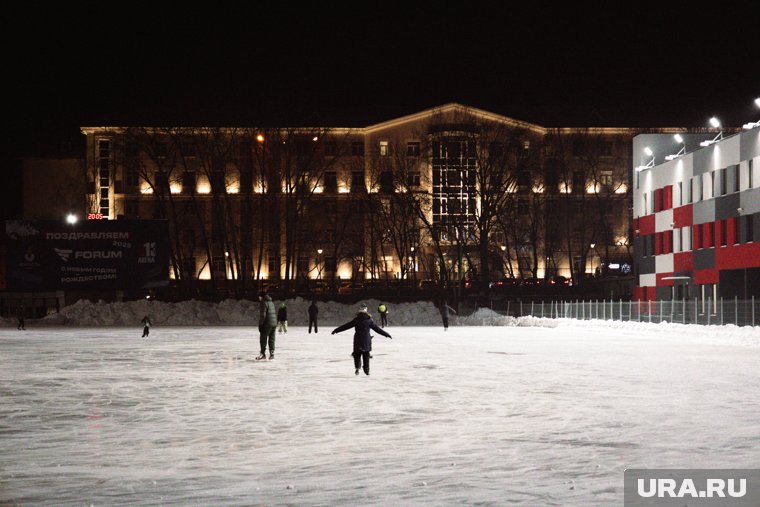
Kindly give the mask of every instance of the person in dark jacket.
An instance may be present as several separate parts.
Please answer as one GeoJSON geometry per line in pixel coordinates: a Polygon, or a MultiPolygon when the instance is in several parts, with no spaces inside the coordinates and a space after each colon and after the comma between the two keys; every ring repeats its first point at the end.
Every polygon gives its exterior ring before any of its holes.
{"type": "Polygon", "coordinates": [[[381,317],[381,326],[384,328],[387,324],[387,316],[388,310],[387,306],[383,303],[381,302],[378,307],[378,311],[381,317]]]}
{"type": "Polygon", "coordinates": [[[141,321],[141,322],[144,326],[142,337],[148,337],[149,335],[150,327],[152,324],[148,315],[145,315],[141,321]]]}
{"type": "Polygon", "coordinates": [[[456,315],[457,312],[451,307],[448,305],[446,300],[441,300],[441,304],[439,309],[441,313],[444,329],[444,331],[447,331],[449,323],[449,315],[451,311],[456,315]]]}
{"type": "Polygon", "coordinates": [[[355,374],[358,375],[363,363],[363,368],[366,375],[370,375],[370,352],[372,349],[372,337],[370,334],[370,329],[392,340],[392,336],[376,325],[367,311],[367,305],[362,304],[360,308],[353,320],[334,329],[331,334],[339,333],[353,327],[355,330],[353,346],[353,353],[355,369],[355,374]]]}
{"type": "Polygon", "coordinates": [[[314,327],[314,332],[317,333],[318,331],[317,324],[318,312],[318,308],[315,299],[308,308],[309,322],[309,333],[311,333],[312,323],[314,327]]]}
{"type": "Polygon", "coordinates": [[[18,323],[17,328],[19,330],[25,330],[24,309],[20,309],[17,318],[18,323]]]}
{"type": "Polygon", "coordinates": [[[260,338],[260,355],[254,359],[259,360],[266,359],[266,349],[268,344],[270,353],[269,358],[270,360],[274,358],[276,333],[277,329],[277,317],[274,305],[270,296],[263,293],[259,296],[260,302],[259,310],[260,310],[259,324],[260,338]]]}
{"type": "Polygon", "coordinates": [[[285,303],[281,303],[277,313],[278,331],[281,332],[287,333],[287,309],[285,303]]]}

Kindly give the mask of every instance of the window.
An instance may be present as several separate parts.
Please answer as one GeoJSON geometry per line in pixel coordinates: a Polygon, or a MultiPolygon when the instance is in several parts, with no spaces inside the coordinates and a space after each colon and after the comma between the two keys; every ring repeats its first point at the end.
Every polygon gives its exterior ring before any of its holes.
{"type": "Polygon", "coordinates": [[[407,185],[410,187],[419,187],[420,185],[420,172],[410,172],[407,176],[407,185]]]}
{"type": "Polygon", "coordinates": [[[716,231],[719,239],[720,246],[727,246],[727,220],[720,220],[716,222],[716,226],[718,230],[716,231]]]}
{"type": "Polygon", "coordinates": [[[390,171],[383,171],[380,175],[380,193],[394,193],[394,188],[393,173],[390,171]]]}
{"type": "Polygon", "coordinates": [[[362,142],[352,142],[351,149],[351,154],[354,156],[363,156],[364,154],[364,143],[362,142]]]}
{"type": "Polygon", "coordinates": [[[387,141],[379,141],[379,155],[384,157],[385,156],[389,156],[389,142],[387,141]]]}
{"type": "Polygon", "coordinates": [[[335,273],[337,270],[337,265],[336,258],[331,256],[327,257],[325,257],[324,264],[324,270],[328,273],[335,273]]]}
{"type": "Polygon", "coordinates": [[[726,195],[727,193],[727,171],[725,168],[717,171],[717,173],[716,177],[719,177],[720,181],[720,195],[726,195]]]}
{"type": "Polygon", "coordinates": [[[745,242],[754,242],[754,215],[747,215],[743,218],[745,218],[745,242]]]}
{"type": "Polygon", "coordinates": [[[688,185],[687,192],[687,203],[692,203],[693,201],[693,189],[694,179],[690,178],[688,185]]]}
{"type": "Polygon", "coordinates": [[[132,218],[139,218],[139,201],[135,200],[125,200],[125,213],[127,217],[132,218]]]}
{"type": "Polygon", "coordinates": [[[531,144],[529,140],[524,140],[523,143],[523,150],[525,151],[530,150],[530,148],[531,144]]]}
{"type": "Polygon", "coordinates": [[[324,177],[324,193],[337,193],[337,173],[333,171],[329,172],[325,172],[324,177]]]}
{"type": "Polygon", "coordinates": [[[275,279],[279,278],[280,270],[280,261],[278,256],[272,253],[270,253],[268,257],[268,279],[275,279]]]}
{"type": "Polygon", "coordinates": [[[613,182],[613,178],[612,171],[610,170],[602,170],[600,176],[600,181],[601,185],[606,186],[612,186],[613,182]]]}
{"type": "Polygon", "coordinates": [[[309,257],[300,256],[298,259],[297,264],[297,269],[299,274],[305,274],[309,272],[310,261],[309,257]]]}
{"type": "Polygon", "coordinates": [[[731,172],[733,179],[733,192],[739,192],[740,190],[739,164],[731,166],[731,172]]]}
{"type": "Polygon", "coordinates": [[[366,191],[364,173],[363,171],[353,171],[351,181],[351,191],[366,191]]]}
{"type": "Polygon", "coordinates": [[[109,188],[101,188],[100,193],[100,195],[101,199],[108,199],[109,195],[109,188]]]}
{"type": "Polygon", "coordinates": [[[336,156],[337,154],[337,144],[334,142],[327,142],[325,145],[325,154],[328,156],[336,156]]]}
{"type": "Polygon", "coordinates": [[[648,213],[647,198],[647,194],[645,191],[642,195],[643,200],[643,204],[642,215],[647,215],[648,213]]]}
{"type": "Polygon", "coordinates": [[[574,171],[572,178],[572,191],[575,193],[583,193],[585,184],[585,179],[584,175],[582,171],[574,171]]]}
{"type": "Polygon", "coordinates": [[[410,157],[419,157],[420,155],[420,142],[416,141],[412,141],[414,142],[408,142],[407,145],[407,156],[410,157]]]}
{"type": "Polygon", "coordinates": [[[681,235],[682,251],[688,251],[692,249],[691,227],[685,227],[681,229],[681,235]]]}
{"type": "Polygon", "coordinates": [[[751,158],[748,162],[748,188],[753,188],[753,161],[751,158]]]}
{"type": "Polygon", "coordinates": [[[183,191],[190,193],[194,193],[196,186],[196,175],[195,171],[184,171],[182,175],[182,181],[183,191]]]}
{"type": "Polygon", "coordinates": [[[704,200],[704,182],[702,176],[697,176],[696,178],[696,182],[698,186],[698,191],[697,193],[698,197],[697,202],[704,200]]]}

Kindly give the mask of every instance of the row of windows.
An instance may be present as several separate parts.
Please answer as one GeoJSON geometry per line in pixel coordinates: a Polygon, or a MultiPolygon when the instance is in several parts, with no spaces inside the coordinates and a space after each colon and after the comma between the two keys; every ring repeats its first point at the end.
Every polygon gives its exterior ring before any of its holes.
{"type": "Polygon", "coordinates": [[[680,181],[676,183],[676,191],[673,197],[673,186],[642,193],[642,205],[643,215],[654,213],[676,206],[680,206],[740,191],[743,177],[747,180],[747,189],[756,187],[753,175],[753,160],[749,159],[744,171],[741,170],[742,166],[738,164],[692,177],[687,181],[680,181]],[[672,198],[675,197],[675,204],[672,198]]]}
{"type": "Polygon", "coordinates": [[[734,217],[713,222],[709,222],[643,236],[642,256],[648,256],[657,255],[724,246],[731,244],[749,243],[754,241],[754,227],[755,223],[753,215],[745,215],[738,218],[734,217]]]}

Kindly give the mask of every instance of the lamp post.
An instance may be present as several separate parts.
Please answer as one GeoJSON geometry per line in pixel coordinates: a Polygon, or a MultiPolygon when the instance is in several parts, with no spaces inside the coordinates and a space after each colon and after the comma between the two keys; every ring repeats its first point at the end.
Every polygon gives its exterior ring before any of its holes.
{"type": "Polygon", "coordinates": [[[78,217],[74,214],[73,213],[69,213],[66,217],[66,222],[71,225],[75,225],[78,220],[78,217]]]}
{"type": "Polygon", "coordinates": [[[410,249],[412,256],[412,263],[411,267],[412,271],[412,278],[413,288],[416,288],[416,260],[415,247],[411,245],[410,249]]]}
{"type": "MultiPolygon", "coordinates": [[[[712,140],[707,140],[700,142],[700,146],[705,147],[710,145],[722,139],[723,139],[723,133],[720,129],[718,133],[712,140]]],[[[711,127],[718,129],[722,126],[718,118],[713,116],[709,120],[711,127]]]]}
{"type": "Polygon", "coordinates": [[[318,280],[321,280],[321,273],[322,269],[321,256],[323,252],[324,251],[320,248],[316,250],[318,255],[317,258],[318,280]]]}
{"type": "MultiPolygon", "coordinates": [[[[756,121],[758,122],[750,122],[743,125],[743,129],[748,130],[755,128],[760,127],[760,121],[756,121]]],[[[760,97],[754,100],[754,104],[759,108],[760,108],[760,97]]]]}
{"type": "Polygon", "coordinates": [[[591,263],[592,275],[595,275],[594,264],[594,254],[596,253],[595,248],[596,244],[595,243],[591,243],[590,246],[592,253],[591,259],[591,263]]]}
{"type": "Polygon", "coordinates": [[[501,257],[502,265],[502,272],[505,279],[507,277],[506,272],[506,265],[505,252],[507,247],[504,245],[500,245],[500,249],[502,253],[501,257]]]}
{"type": "Polygon", "coordinates": [[[673,137],[676,142],[682,145],[679,151],[675,154],[667,155],[665,158],[666,161],[669,161],[679,157],[685,154],[685,142],[682,136],[677,132],[673,137]]]}

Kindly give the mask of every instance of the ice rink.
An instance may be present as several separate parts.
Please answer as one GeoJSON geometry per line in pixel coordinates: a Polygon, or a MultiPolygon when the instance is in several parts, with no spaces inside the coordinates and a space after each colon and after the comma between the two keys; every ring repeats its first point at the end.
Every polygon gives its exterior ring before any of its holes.
{"type": "Polygon", "coordinates": [[[754,468],[760,451],[760,347],[700,340],[656,330],[586,328],[456,327],[443,334],[441,327],[390,327],[394,340],[376,336],[370,377],[355,376],[351,356],[352,331],[333,336],[323,327],[316,336],[299,327],[277,338],[276,360],[257,362],[258,338],[254,327],[154,327],[149,339],[140,339],[141,328],[51,328],[25,331],[0,329],[0,505],[457,505],[621,505],[624,468],[754,468]]]}

